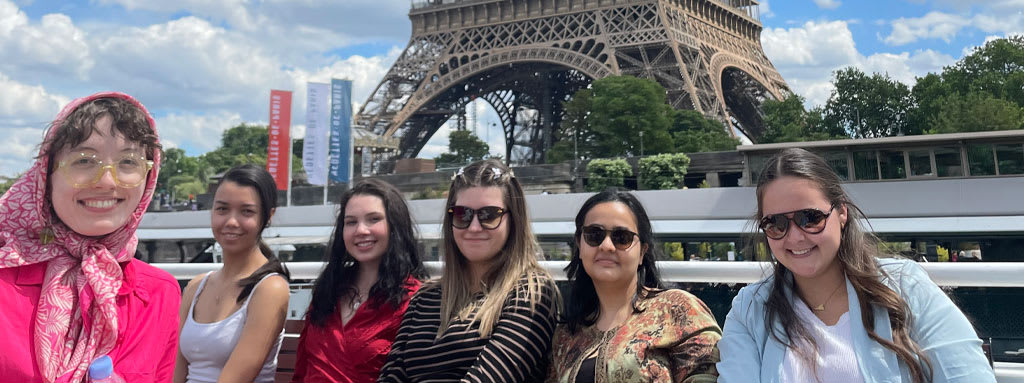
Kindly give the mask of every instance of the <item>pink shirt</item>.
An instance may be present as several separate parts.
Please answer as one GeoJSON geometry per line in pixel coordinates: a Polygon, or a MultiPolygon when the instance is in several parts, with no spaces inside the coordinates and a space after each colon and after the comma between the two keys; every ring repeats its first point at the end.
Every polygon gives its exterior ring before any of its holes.
{"type": "MultiPolygon", "coordinates": [[[[178,331],[178,310],[181,298],[180,285],[171,275],[164,271],[136,259],[121,264],[124,275],[124,282],[117,295],[118,317],[118,338],[115,347],[109,354],[114,362],[114,370],[129,383],[169,382],[172,378],[177,349],[178,331]]],[[[0,296],[4,300],[0,309],[0,327],[4,333],[0,338],[0,376],[4,381],[31,382],[42,382],[42,377],[38,369],[33,348],[33,324],[47,263],[42,262],[32,265],[0,269],[0,296]]]]}

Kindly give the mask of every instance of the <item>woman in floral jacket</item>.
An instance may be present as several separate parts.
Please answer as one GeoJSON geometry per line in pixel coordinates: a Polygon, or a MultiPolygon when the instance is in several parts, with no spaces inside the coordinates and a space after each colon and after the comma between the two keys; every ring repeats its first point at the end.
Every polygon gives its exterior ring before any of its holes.
{"type": "Polygon", "coordinates": [[[655,263],[660,247],[655,243],[647,214],[635,196],[625,191],[607,190],[592,197],[586,201],[577,216],[573,256],[566,270],[570,283],[570,296],[563,320],[556,330],[553,342],[552,358],[547,379],[549,383],[715,382],[718,378],[715,364],[719,359],[716,345],[721,336],[721,329],[704,303],[684,290],[663,289],[655,263]]]}

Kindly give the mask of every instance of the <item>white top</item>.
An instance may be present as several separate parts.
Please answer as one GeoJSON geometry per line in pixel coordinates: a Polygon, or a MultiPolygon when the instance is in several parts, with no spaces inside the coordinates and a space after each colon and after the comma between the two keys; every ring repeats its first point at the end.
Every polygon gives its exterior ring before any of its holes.
{"type": "MultiPolygon", "coordinates": [[[[780,379],[781,383],[813,383],[864,382],[854,350],[850,321],[849,312],[842,314],[837,323],[832,326],[828,326],[815,315],[810,310],[799,298],[794,298],[793,306],[797,315],[808,329],[811,336],[818,346],[818,354],[815,361],[816,367],[808,364],[802,356],[787,347],[780,379]]],[[[809,346],[804,349],[812,351],[809,346]]]]}
{"type": "MultiPolygon", "coordinates": [[[[193,312],[196,301],[212,271],[204,276],[191,303],[185,323],[181,330],[179,343],[181,352],[188,363],[187,383],[216,383],[240,337],[246,321],[248,304],[260,283],[276,273],[267,274],[256,284],[240,308],[223,320],[210,323],[199,323],[195,321],[193,312]]],[[[274,382],[277,365],[277,357],[283,337],[283,329],[267,357],[260,372],[253,382],[270,383],[274,382]]]]}

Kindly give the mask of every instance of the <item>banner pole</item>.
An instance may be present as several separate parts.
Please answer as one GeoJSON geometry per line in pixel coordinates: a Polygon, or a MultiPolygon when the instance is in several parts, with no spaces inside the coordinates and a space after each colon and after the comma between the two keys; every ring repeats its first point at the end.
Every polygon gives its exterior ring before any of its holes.
{"type": "Polygon", "coordinates": [[[287,178],[286,201],[286,206],[289,207],[291,206],[291,201],[292,179],[293,176],[292,171],[291,161],[292,151],[292,136],[290,130],[291,129],[289,126],[289,136],[287,148],[287,161],[288,167],[287,172],[288,176],[287,178]]]}

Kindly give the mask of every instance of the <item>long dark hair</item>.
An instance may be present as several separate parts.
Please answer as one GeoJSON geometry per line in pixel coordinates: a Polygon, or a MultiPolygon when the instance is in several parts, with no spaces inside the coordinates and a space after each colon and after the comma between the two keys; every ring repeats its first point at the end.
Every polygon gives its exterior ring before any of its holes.
{"type": "MultiPolygon", "coordinates": [[[[822,193],[838,210],[844,206],[847,211],[847,222],[841,229],[841,240],[836,257],[860,300],[861,318],[869,337],[893,352],[908,368],[914,383],[931,382],[932,366],[926,355],[910,336],[912,315],[905,300],[882,281],[888,277],[875,260],[879,254],[878,237],[861,229],[859,222],[866,219],[863,213],[850,199],[842,187],[839,177],[820,156],[803,149],[791,148],[782,151],[768,160],[761,174],[756,191],[758,206],[754,222],[760,222],[763,215],[763,199],[766,186],[780,177],[797,177],[811,181],[817,185],[822,193]],[[885,309],[888,313],[893,337],[892,341],[880,337],[875,331],[873,305],[885,309]]],[[[790,270],[773,258],[773,281],[770,285],[770,293],[766,302],[765,325],[772,337],[798,352],[806,352],[796,348],[799,340],[811,345],[813,350],[817,350],[817,346],[805,325],[798,318],[786,291],[795,289],[790,270]],[[781,323],[782,333],[778,333],[772,323],[781,323]]],[[[755,233],[756,242],[768,248],[766,237],[755,233]]]]}
{"type": "MultiPolygon", "coordinates": [[[[596,322],[600,311],[600,303],[592,280],[584,268],[581,260],[579,245],[586,215],[592,208],[601,203],[614,202],[622,203],[631,210],[637,222],[637,232],[641,246],[646,246],[646,251],[643,252],[640,266],[637,271],[637,297],[644,293],[645,288],[651,289],[650,295],[656,294],[664,289],[656,263],[661,254],[661,247],[656,243],[649,218],[643,206],[635,196],[627,191],[614,188],[610,188],[592,196],[584,202],[575,219],[575,231],[572,244],[572,256],[569,264],[565,269],[569,284],[569,298],[566,302],[574,302],[564,308],[563,322],[567,324],[571,333],[575,333],[584,327],[592,325],[596,322]]],[[[640,311],[635,300],[632,304],[635,313],[640,311]]]]}
{"type": "Polygon", "coordinates": [[[314,324],[321,327],[325,326],[329,317],[335,313],[341,297],[353,298],[357,292],[355,284],[358,275],[359,265],[353,256],[347,252],[343,237],[345,210],[351,198],[360,195],[379,197],[384,205],[386,222],[388,227],[388,245],[378,267],[379,278],[369,291],[370,303],[374,305],[389,304],[397,308],[408,295],[410,288],[407,284],[409,276],[423,281],[427,275],[421,259],[414,226],[407,204],[398,190],[386,182],[375,179],[363,179],[343,194],[340,201],[340,209],[329,249],[327,265],[314,284],[311,304],[308,311],[308,319],[314,324]]]}
{"type": "Polygon", "coordinates": [[[277,206],[277,193],[276,184],[273,178],[263,167],[252,164],[245,164],[234,167],[227,171],[218,183],[218,188],[225,182],[231,182],[241,186],[253,188],[257,193],[260,203],[260,228],[258,244],[261,253],[267,258],[268,262],[248,276],[242,279],[237,283],[243,288],[236,299],[236,303],[242,303],[251,293],[257,283],[268,274],[275,273],[282,275],[285,279],[290,281],[290,274],[286,267],[267,245],[262,241],[262,232],[269,224],[272,212],[277,206]]]}

